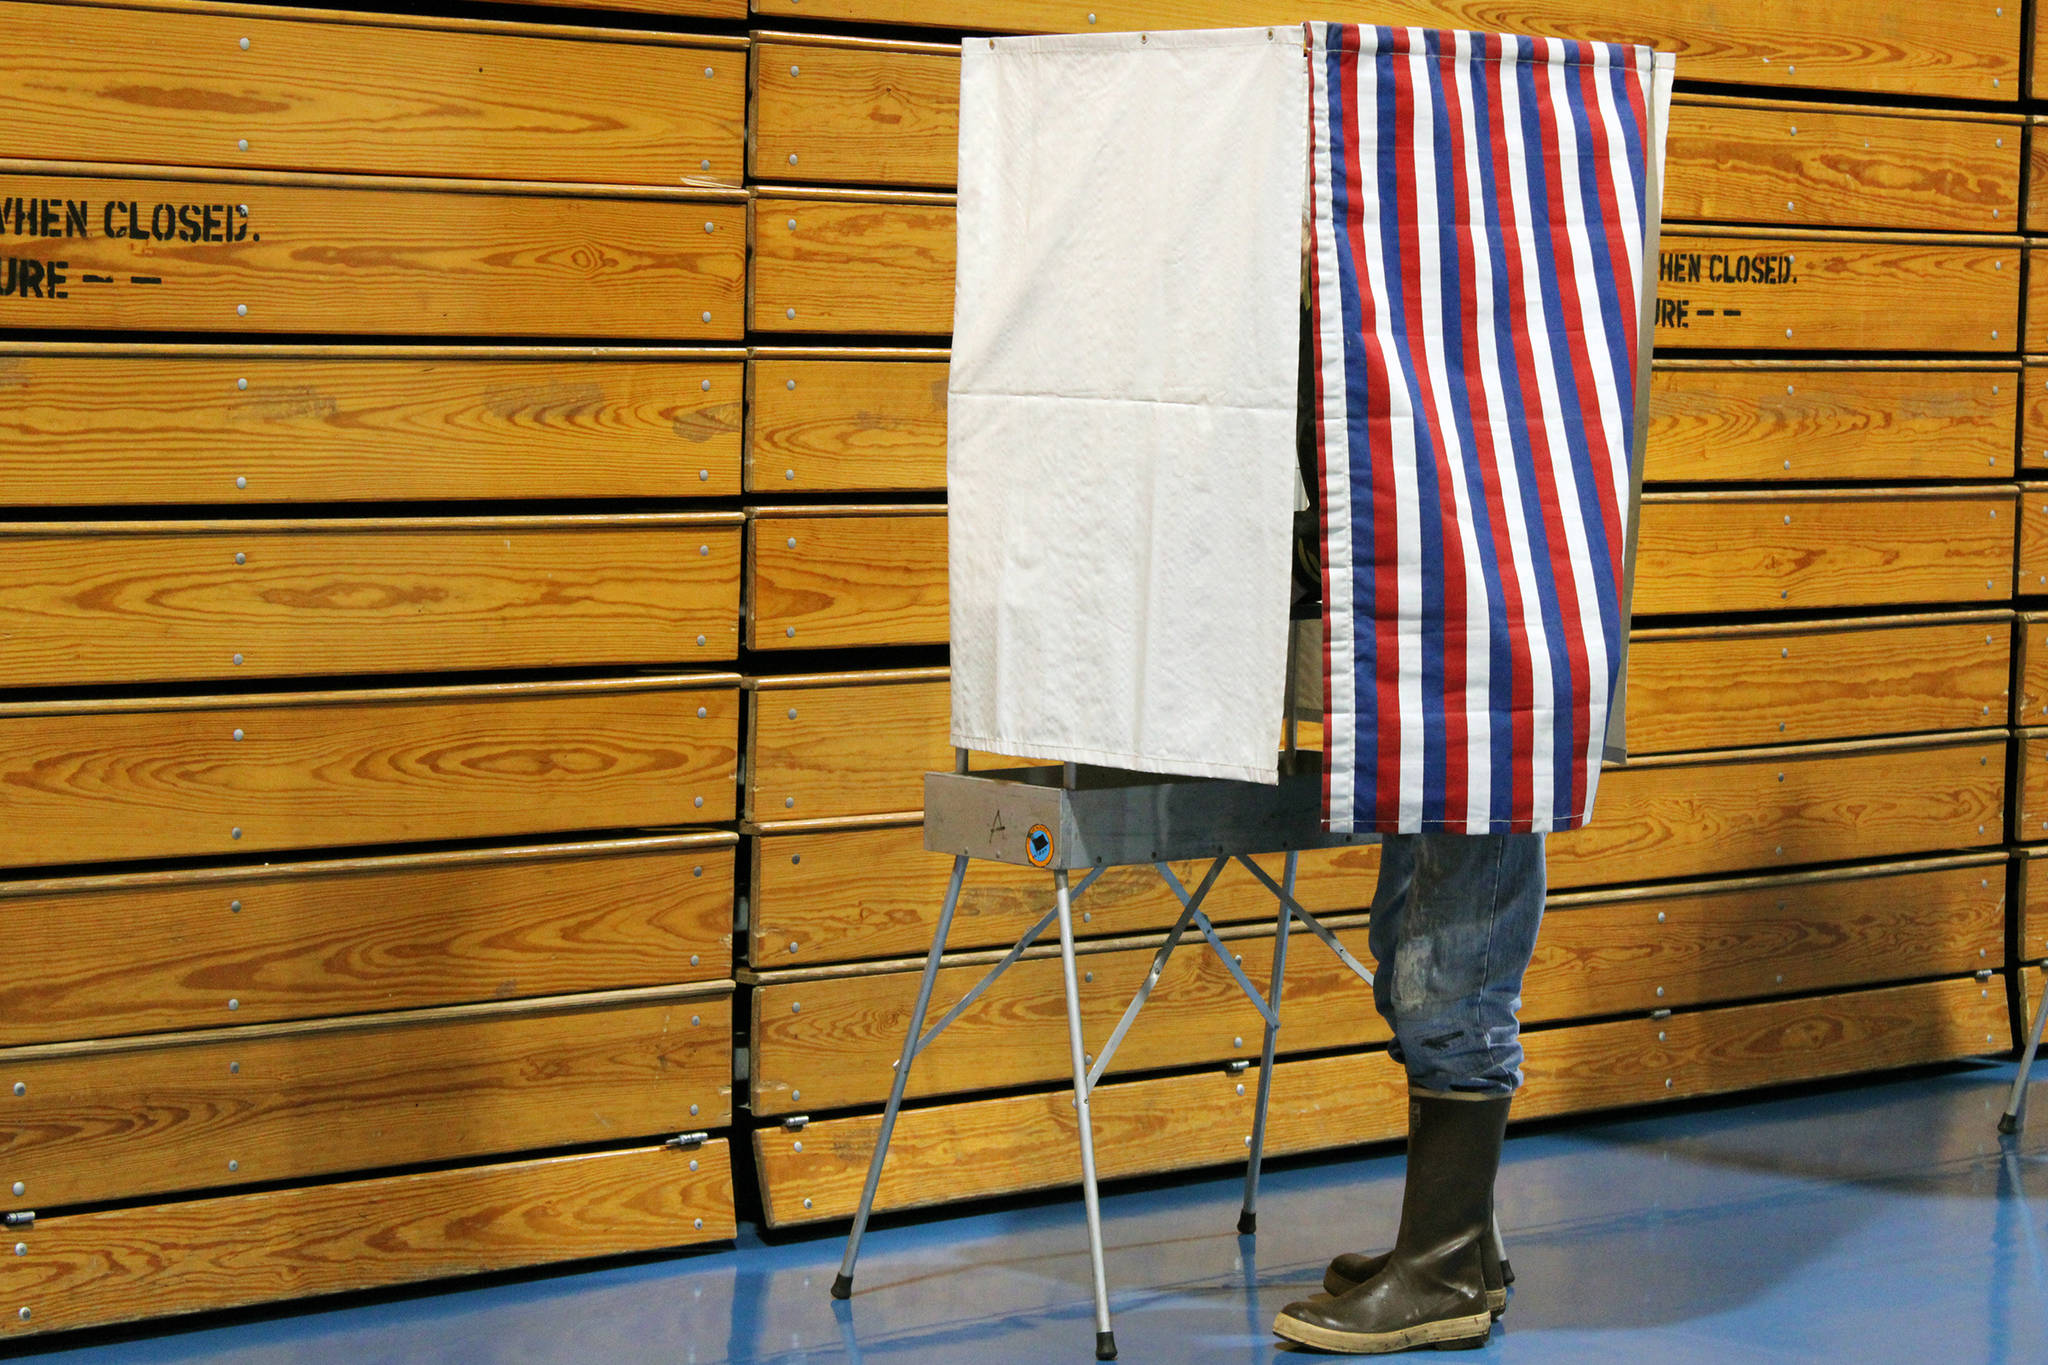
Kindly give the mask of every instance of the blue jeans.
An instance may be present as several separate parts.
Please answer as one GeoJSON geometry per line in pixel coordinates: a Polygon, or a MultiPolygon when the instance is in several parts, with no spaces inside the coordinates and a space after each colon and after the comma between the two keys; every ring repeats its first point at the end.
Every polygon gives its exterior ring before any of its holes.
{"type": "Polygon", "coordinates": [[[1377,963],[1374,990],[1376,1008],[1395,1034],[1390,1054],[1405,1065],[1413,1088],[1494,1096],[1511,1094],[1522,1082],[1518,1018],[1522,980],[1533,953],[1547,888],[1542,834],[1424,834],[1384,836],[1378,884],[1371,909],[1369,944],[1377,963]]]}

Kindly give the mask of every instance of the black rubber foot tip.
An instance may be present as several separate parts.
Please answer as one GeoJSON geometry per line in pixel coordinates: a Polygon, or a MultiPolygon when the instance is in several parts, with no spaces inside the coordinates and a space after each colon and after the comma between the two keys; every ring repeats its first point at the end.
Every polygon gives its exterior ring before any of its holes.
{"type": "Polygon", "coordinates": [[[1099,1361],[1108,1361],[1117,1359],[1117,1349],[1113,1332],[1097,1332],[1096,1357],[1099,1361]]]}
{"type": "Polygon", "coordinates": [[[842,1273],[837,1275],[831,1289],[831,1294],[833,1298],[841,1301],[850,1299],[853,1281],[849,1275],[842,1273]]]}
{"type": "Polygon", "coordinates": [[[1504,1258],[1500,1261],[1500,1267],[1503,1286],[1512,1286],[1515,1282],[1515,1276],[1511,1264],[1508,1259],[1504,1258]]]}
{"type": "Polygon", "coordinates": [[[1256,1233],[1257,1227],[1257,1216],[1255,1212],[1242,1211],[1237,1224],[1237,1230],[1240,1235],[1251,1235],[1256,1233]]]}
{"type": "Polygon", "coordinates": [[[2002,1134],[2009,1135],[2016,1134],[2020,1128],[2019,1120],[2016,1115],[2002,1115],[1998,1123],[1998,1131],[2002,1134]]]}

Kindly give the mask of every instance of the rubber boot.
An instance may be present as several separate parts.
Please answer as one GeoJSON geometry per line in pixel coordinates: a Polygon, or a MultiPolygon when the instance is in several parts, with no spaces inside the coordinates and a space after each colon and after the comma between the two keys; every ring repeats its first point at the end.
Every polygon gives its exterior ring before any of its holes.
{"type": "MultiPolygon", "coordinates": [[[[1377,1254],[1343,1253],[1333,1259],[1327,1268],[1323,1281],[1324,1291],[1333,1296],[1340,1295],[1372,1278],[1388,1263],[1391,1252],[1377,1254]]],[[[1502,1317],[1508,1305],[1507,1285],[1504,1276],[1503,1263],[1497,1254],[1493,1237],[1489,1236],[1482,1241],[1481,1260],[1489,1310],[1494,1320],[1502,1317]]]]}
{"type": "Polygon", "coordinates": [[[1491,1203],[1510,1098],[1469,1099],[1411,1091],[1408,1160],[1400,1229],[1393,1248],[1377,1274],[1340,1295],[1325,1294],[1287,1305],[1276,1318],[1274,1332],[1286,1339],[1321,1350],[1350,1354],[1376,1354],[1427,1346],[1449,1349],[1484,1346],[1492,1323],[1483,1258],[1491,1230],[1491,1203]]]}

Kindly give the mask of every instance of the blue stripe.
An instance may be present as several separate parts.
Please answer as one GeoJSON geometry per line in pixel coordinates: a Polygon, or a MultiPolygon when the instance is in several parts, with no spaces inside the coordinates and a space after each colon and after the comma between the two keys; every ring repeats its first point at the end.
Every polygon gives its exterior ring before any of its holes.
{"type": "MultiPolygon", "coordinates": [[[[1487,808],[1492,821],[1508,821],[1512,814],[1512,729],[1499,721],[1511,714],[1511,637],[1499,560],[1508,543],[1496,534],[1485,492],[1487,480],[1478,455],[1470,404],[1465,401],[1462,386],[1453,405],[1463,450],[1475,532],[1488,603],[1487,620],[1467,626],[1486,630],[1489,662],[1490,764],[1487,808]]],[[[1492,219],[1491,228],[1475,246],[1475,252],[1499,241],[1497,206],[1493,194],[1493,164],[1490,98],[1494,65],[1485,58],[1483,39],[1475,39],[1470,65],[1472,93],[1465,114],[1474,131],[1480,166],[1480,194],[1468,211],[1492,219]]],[[[1447,313],[1447,325],[1460,340],[1455,367],[1461,386],[1482,361],[1476,350],[1468,356],[1463,347],[1462,317],[1447,313]]],[[[1505,312],[1503,278],[1496,262],[1493,281],[1497,315],[1505,312]]],[[[1485,345],[1485,335],[1479,334],[1475,344],[1485,345]]],[[[1496,447],[1494,463],[1498,468],[1500,453],[1496,447]]]]}
{"type": "Polygon", "coordinates": [[[1343,328],[1340,356],[1344,367],[1345,391],[1341,396],[1350,453],[1350,536],[1353,619],[1351,660],[1332,659],[1332,668],[1350,664],[1354,689],[1355,794],[1370,802],[1377,785],[1377,701],[1374,692],[1360,682],[1375,675],[1377,650],[1375,634],[1357,627],[1373,622],[1371,545],[1373,529],[1369,464],[1360,455],[1367,450],[1365,396],[1368,392],[1364,349],[1360,341],[1363,318],[1359,278],[1345,227],[1351,216],[1346,167],[1345,127],[1348,93],[1341,78],[1343,36],[1356,30],[1331,24],[1326,54],[1327,129],[1330,143],[1330,177],[1337,246],[1336,259],[1343,328]]]}

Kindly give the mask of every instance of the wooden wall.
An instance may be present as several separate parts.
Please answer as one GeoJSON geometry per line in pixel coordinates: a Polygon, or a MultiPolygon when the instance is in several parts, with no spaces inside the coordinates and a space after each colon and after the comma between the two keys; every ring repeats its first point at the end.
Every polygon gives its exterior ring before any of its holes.
{"type": "MultiPolygon", "coordinates": [[[[1,1337],[731,1238],[739,1199],[778,1226],[845,1217],[856,1196],[948,864],[921,851],[921,772],[948,765],[944,465],[958,58],[962,33],[1293,22],[1273,0],[556,0],[516,22],[163,0],[8,0],[0,68],[0,897],[11,933],[0,1011],[1,1337]]],[[[2048,304],[2028,244],[2047,228],[2019,0],[1960,21],[1942,6],[1795,0],[1545,0],[1521,8],[1529,30],[1651,41],[1681,53],[1631,684],[1632,767],[1606,773],[1596,826],[1551,842],[1552,907],[1530,976],[1526,1119],[2002,1051],[2018,966],[2048,959],[2035,855],[2048,846],[2048,304]],[[1770,283],[1731,281],[1725,263],[1761,257],[1770,283]]],[[[881,1201],[896,1207],[1073,1183],[1057,971],[1038,949],[921,1059],[881,1201]]],[[[1103,1170],[1133,1175],[1241,1160],[1259,1029],[1217,963],[1179,957],[1098,1098],[1103,1170]]],[[[1270,1145],[1294,1153],[1398,1135],[1402,1086],[1367,998],[1316,944],[1292,954],[1270,1145]]],[[[1104,876],[1080,912],[1089,1039],[1102,1036],[1177,905],[1139,868],[1104,876]]],[[[970,879],[940,995],[969,982],[1048,902],[1037,880],[983,866],[970,879]]],[[[1302,893],[1360,952],[1377,859],[1366,849],[1306,860],[1302,893]]],[[[1492,27],[1480,0],[1333,0],[1323,17],[1492,27]]],[[[1256,883],[1227,875],[1211,908],[1255,977],[1272,950],[1256,883]]]]}

